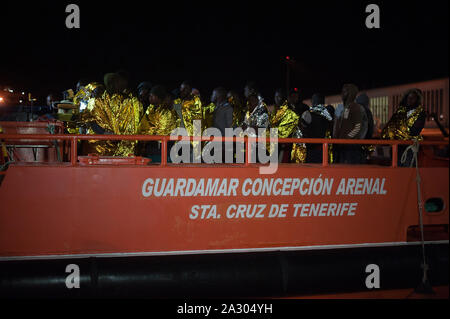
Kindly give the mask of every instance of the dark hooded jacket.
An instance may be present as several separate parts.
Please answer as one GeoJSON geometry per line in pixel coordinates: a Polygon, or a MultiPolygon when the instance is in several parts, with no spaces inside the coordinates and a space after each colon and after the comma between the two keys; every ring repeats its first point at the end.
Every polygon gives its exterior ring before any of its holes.
{"type": "Polygon", "coordinates": [[[356,99],[356,103],[357,103],[363,106],[365,112],[367,117],[367,132],[363,139],[371,139],[373,135],[374,126],[374,122],[372,113],[369,106],[370,106],[370,100],[366,93],[361,93],[356,99]]]}
{"type": "Polygon", "coordinates": [[[336,120],[333,134],[334,138],[343,139],[361,139],[361,132],[363,128],[365,115],[360,105],[355,102],[356,97],[358,92],[358,88],[352,84],[347,84],[343,86],[348,88],[349,93],[347,101],[343,101],[345,102],[343,114],[336,120]]]}

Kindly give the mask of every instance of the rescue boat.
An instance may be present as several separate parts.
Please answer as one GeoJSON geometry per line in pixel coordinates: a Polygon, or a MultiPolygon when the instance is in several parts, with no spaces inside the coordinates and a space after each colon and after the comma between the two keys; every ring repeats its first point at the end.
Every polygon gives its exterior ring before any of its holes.
{"type": "MultiPolygon", "coordinates": [[[[244,138],[247,154],[244,164],[175,164],[167,162],[169,136],[63,135],[61,123],[0,122],[4,131],[0,138],[9,155],[0,174],[0,291],[1,297],[234,297],[273,298],[324,297],[405,297],[415,293],[421,296],[448,296],[449,158],[438,157],[437,149],[448,146],[448,139],[419,142],[418,167],[398,167],[397,146],[414,142],[376,140],[280,139],[279,143],[311,143],[323,145],[323,164],[279,164],[275,174],[261,176],[259,164],[250,163],[250,140],[244,138]],[[147,159],[137,157],[121,158],[78,155],[79,142],[88,140],[132,140],[161,142],[161,163],[152,163],[147,159]],[[373,144],[391,149],[392,157],[369,165],[328,164],[329,144],[373,144]],[[74,265],[79,271],[78,287],[68,287],[74,265]]],[[[205,141],[209,138],[191,138],[205,141]]]]}

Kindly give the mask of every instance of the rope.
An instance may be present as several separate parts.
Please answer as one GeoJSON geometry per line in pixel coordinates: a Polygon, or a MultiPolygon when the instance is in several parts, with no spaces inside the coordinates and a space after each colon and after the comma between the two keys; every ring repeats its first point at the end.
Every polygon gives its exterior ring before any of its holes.
{"type": "Polygon", "coordinates": [[[417,290],[423,291],[424,292],[433,293],[430,285],[428,281],[428,273],[429,267],[426,261],[425,246],[424,232],[423,219],[423,205],[421,193],[421,178],[419,172],[418,157],[419,147],[419,143],[418,139],[414,139],[414,143],[406,148],[401,157],[401,163],[406,164],[408,157],[408,152],[411,151],[413,155],[412,159],[409,165],[410,169],[415,163],[416,171],[417,197],[418,203],[419,218],[421,235],[422,257],[423,262],[421,266],[423,270],[423,275],[421,284],[417,290]]]}

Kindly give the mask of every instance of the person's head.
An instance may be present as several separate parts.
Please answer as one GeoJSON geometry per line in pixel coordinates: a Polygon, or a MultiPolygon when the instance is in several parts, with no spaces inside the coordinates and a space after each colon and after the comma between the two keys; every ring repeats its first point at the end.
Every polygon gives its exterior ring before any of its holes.
{"type": "Polygon", "coordinates": [[[174,103],[174,101],[176,98],[174,94],[170,92],[169,91],[166,95],[165,99],[164,100],[163,104],[169,106],[167,107],[172,107],[174,103]]]}
{"type": "Polygon", "coordinates": [[[211,100],[212,103],[219,104],[225,102],[227,99],[227,91],[222,87],[217,87],[219,88],[215,88],[212,93],[211,100]]]}
{"type": "Polygon", "coordinates": [[[247,99],[248,101],[248,105],[251,112],[255,107],[257,107],[259,103],[259,99],[257,93],[254,91],[250,91],[247,99]]]}
{"type": "Polygon", "coordinates": [[[183,99],[188,98],[192,93],[192,86],[190,82],[189,81],[185,81],[181,84],[180,89],[180,97],[183,99]]]}
{"type": "Polygon", "coordinates": [[[311,99],[312,106],[323,105],[324,105],[325,101],[325,97],[318,93],[314,93],[311,99]]]}
{"type": "Polygon", "coordinates": [[[295,105],[299,102],[299,98],[300,99],[298,90],[294,89],[289,92],[288,101],[291,104],[295,105]]]}
{"type": "Polygon", "coordinates": [[[120,94],[124,92],[127,87],[127,80],[120,75],[116,73],[109,73],[104,76],[104,81],[106,89],[106,91],[110,94],[120,94]]]}
{"type": "Polygon", "coordinates": [[[76,86],[76,90],[75,94],[76,93],[85,86],[89,84],[89,81],[86,79],[81,79],[77,82],[76,86]]]}
{"type": "Polygon", "coordinates": [[[356,103],[357,103],[367,108],[370,104],[370,100],[367,94],[366,93],[362,93],[358,95],[356,99],[356,103]]]}
{"type": "Polygon", "coordinates": [[[149,99],[150,103],[154,105],[162,105],[166,99],[167,95],[166,89],[162,86],[160,85],[156,85],[151,89],[149,99]]]}
{"type": "Polygon", "coordinates": [[[255,82],[251,81],[248,81],[244,88],[244,95],[247,100],[251,94],[258,91],[257,87],[255,82]]]}
{"type": "Polygon", "coordinates": [[[171,96],[173,96],[175,100],[176,99],[180,97],[180,92],[179,88],[177,88],[173,89],[170,93],[171,93],[171,96]]]}
{"type": "Polygon", "coordinates": [[[191,94],[195,96],[199,96],[200,98],[200,92],[197,88],[193,88],[192,87],[191,94]]]}
{"type": "Polygon", "coordinates": [[[130,79],[130,75],[128,71],[124,69],[121,69],[115,73],[118,74],[120,76],[121,80],[122,81],[125,88],[125,89],[128,88],[128,84],[130,79]]]}
{"type": "Polygon", "coordinates": [[[354,102],[356,97],[358,93],[358,88],[356,85],[352,84],[344,84],[343,88],[342,89],[342,99],[344,103],[344,105],[346,105],[352,102],[354,102]]]}
{"type": "Polygon", "coordinates": [[[234,107],[240,107],[242,106],[242,102],[241,98],[237,92],[232,90],[227,92],[227,99],[229,103],[232,103],[234,107]]]}
{"type": "Polygon", "coordinates": [[[95,98],[100,98],[102,96],[105,91],[105,86],[102,84],[98,84],[93,90],[91,96],[95,98]]]}
{"type": "Polygon", "coordinates": [[[422,94],[421,90],[417,89],[411,89],[406,92],[405,93],[402,100],[402,106],[406,106],[408,108],[415,108],[422,104],[422,94]]]}
{"type": "Polygon", "coordinates": [[[281,106],[286,100],[286,95],[284,90],[282,89],[277,89],[275,93],[274,100],[276,106],[281,106]]]}
{"type": "Polygon", "coordinates": [[[139,99],[141,103],[146,104],[149,102],[149,98],[150,92],[152,88],[152,84],[149,82],[142,82],[138,85],[137,89],[138,93],[138,99],[139,99]]]}
{"type": "Polygon", "coordinates": [[[56,94],[54,93],[50,93],[46,98],[46,102],[47,106],[51,109],[54,109],[53,103],[58,101],[60,100],[56,94]]]}

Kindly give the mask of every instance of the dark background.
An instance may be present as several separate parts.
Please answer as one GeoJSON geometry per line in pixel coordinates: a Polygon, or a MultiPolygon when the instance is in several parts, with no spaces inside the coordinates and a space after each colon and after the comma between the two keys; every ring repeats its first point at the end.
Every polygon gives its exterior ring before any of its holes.
{"type": "Polygon", "coordinates": [[[326,94],[338,94],[343,83],[354,82],[362,89],[427,80],[448,76],[448,0],[410,1],[226,1],[166,1],[15,1],[1,2],[0,7],[0,86],[9,85],[16,89],[30,91],[40,99],[51,91],[58,92],[74,87],[80,77],[101,82],[105,73],[125,69],[130,73],[132,86],[144,80],[165,85],[171,89],[178,87],[181,81],[188,79],[205,95],[209,97],[211,89],[219,85],[241,91],[247,80],[256,80],[266,98],[272,100],[274,89],[285,86],[285,55],[295,59],[290,87],[299,87],[305,99],[316,91],[326,94]],[[371,3],[379,4],[381,11],[381,30],[365,28],[366,6],[371,3]],[[81,14],[81,29],[67,29],[65,6],[71,3],[79,4],[81,14]]]}

